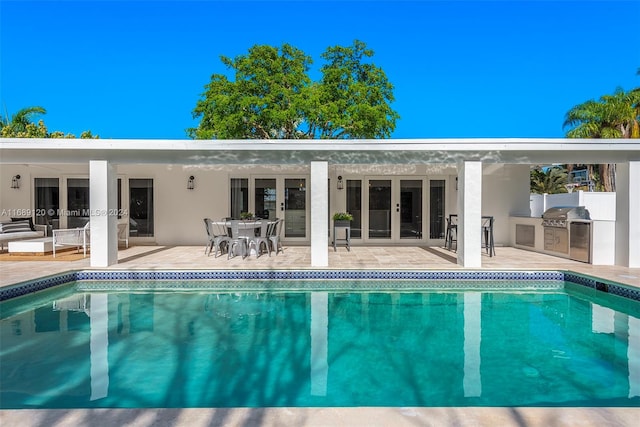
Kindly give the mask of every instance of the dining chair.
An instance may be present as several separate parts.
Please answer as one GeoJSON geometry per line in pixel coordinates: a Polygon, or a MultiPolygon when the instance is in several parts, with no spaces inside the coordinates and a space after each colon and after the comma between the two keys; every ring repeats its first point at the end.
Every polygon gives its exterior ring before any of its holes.
{"type": "Polygon", "coordinates": [[[204,251],[205,255],[210,253],[214,245],[212,227],[212,222],[210,218],[205,218],[203,219],[205,227],[205,228],[207,235],[207,243],[204,251]]]}
{"type": "Polygon", "coordinates": [[[269,238],[269,233],[271,230],[273,224],[269,221],[265,220],[257,220],[255,227],[258,231],[259,230],[257,235],[255,235],[249,239],[248,246],[249,253],[250,253],[252,245],[255,249],[256,253],[256,257],[259,257],[261,253],[261,247],[265,246],[264,247],[270,257],[271,255],[271,248],[269,238]]]}
{"type": "Polygon", "coordinates": [[[241,220],[232,220],[227,223],[227,227],[230,231],[230,241],[228,251],[228,259],[230,259],[233,254],[234,258],[237,254],[239,252],[243,259],[247,256],[248,250],[248,238],[244,233],[244,229],[241,230],[241,220]]]}
{"type": "Polygon", "coordinates": [[[269,240],[272,248],[278,256],[279,251],[285,252],[284,251],[281,241],[281,235],[284,219],[277,218],[275,222],[272,224],[271,231],[269,235],[269,240]]]}
{"type": "MultiPolygon", "coordinates": [[[[214,252],[214,257],[218,257],[218,251],[222,255],[226,249],[228,251],[231,243],[231,239],[228,235],[225,223],[217,222],[210,221],[209,223],[212,231],[213,243],[212,247],[214,252]]],[[[209,256],[211,252],[211,248],[209,254],[209,256]]]]}

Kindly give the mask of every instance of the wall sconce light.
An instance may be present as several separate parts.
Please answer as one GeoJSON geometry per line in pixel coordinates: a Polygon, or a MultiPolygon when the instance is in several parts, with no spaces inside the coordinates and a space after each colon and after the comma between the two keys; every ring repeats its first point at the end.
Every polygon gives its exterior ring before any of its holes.
{"type": "Polygon", "coordinates": [[[11,186],[12,189],[19,189],[20,187],[20,181],[21,177],[19,174],[12,177],[11,186]]]}
{"type": "Polygon", "coordinates": [[[337,178],[337,188],[338,190],[342,190],[343,188],[343,178],[340,174],[337,178]]]}
{"type": "Polygon", "coordinates": [[[194,182],[195,178],[192,174],[191,176],[189,176],[187,184],[187,189],[189,190],[193,190],[194,188],[194,182]]]}

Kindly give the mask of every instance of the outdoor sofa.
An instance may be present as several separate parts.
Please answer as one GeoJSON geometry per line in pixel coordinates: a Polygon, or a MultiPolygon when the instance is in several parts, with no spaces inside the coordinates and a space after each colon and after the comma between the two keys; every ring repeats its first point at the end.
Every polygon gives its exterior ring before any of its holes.
{"type": "Polygon", "coordinates": [[[4,250],[5,243],[22,240],[40,238],[46,236],[47,229],[46,225],[39,225],[33,224],[33,221],[29,218],[14,218],[10,220],[0,221],[0,250],[4,250]]]}

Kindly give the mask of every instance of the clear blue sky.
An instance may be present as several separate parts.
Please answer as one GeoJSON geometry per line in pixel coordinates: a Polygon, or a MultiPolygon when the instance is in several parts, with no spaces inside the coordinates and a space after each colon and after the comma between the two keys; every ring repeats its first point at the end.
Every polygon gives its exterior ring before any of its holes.
{"type": "Polygon", "coordinates": [[[451,137],[563,137],[563,116],[572,106],[614,91],[618,86],[626,90],[640,86],[640,29],[640,0],[571,1],[429,1],[206,1],[67,1],[0,0],[0,98],[2,115],[39,104],[49,111],[43,118],[49,129],[79,134],[88,129],[104,138],[186,138],[185,129],[195,125],[191,113],[211,74],[227,72],[218,56],[236,57],[256,44],[291,44],[313,57],[315,74],[321,63],[320,54],[329,46],[350,44],[357,38],[375,51],[374,62],[383,68],[396,90],[394,108],[400,115],[394,138],[451,137]]]}

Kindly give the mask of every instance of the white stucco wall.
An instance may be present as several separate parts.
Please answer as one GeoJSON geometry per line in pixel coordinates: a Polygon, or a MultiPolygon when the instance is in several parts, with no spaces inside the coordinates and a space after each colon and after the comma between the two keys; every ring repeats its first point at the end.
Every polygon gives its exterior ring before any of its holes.
{"type": "Polygon", "coordinates": [[[494,237],[496,245],[508,245],[510,240],[509,216],[529,216],[530,212],[529,201],[529,165],[504,165],[483,165],[482,200],[482,216],[494,216],[494,237]]]}
{"type": "MultiPolygon", "coordinates": [[[[229,178],[256,176],[266,177],[287,176],[309,176],[309,166],[294,166],[276,165],[270,166],[216,165],[116,164],[117,177],[124,180],[132,178],[150,178],[154,180],[155,238],[137,238],[138,243],[148,242],[163,245],[204,245],[206,241],[203,217],[218,219],[228,216],[229,192],[229,178]],[[189,175],[195,176],[195,186],[193,190],[186,189],[189,175]]],[[[493,164],[483,166],[483,189],[482,214],[495,216],[495,240],[498,245],[509,244],[508,216],[529,214],[529,165],[509,165],[493,164]]],[[[443,179],[447,181],[445,214],[457,212],[456,168],[451,165],[347,165],[329,165],[330,193],[330,212],[345,211],[346,180],[372,176],[377,177],[389,174],[443,179]],[[337,174],[344,177],[345,189],[338,191],[335,187],[337,174]]],[[[89,178],[89,165],[45,164],[25,166],[21,165],[2,165],[0,172],[2,183],[0,187],[0,210],[13,211],[23,209],[29,212],[33,209],[33,181],[34,177],[89,178]],[[21,174],[21,188],[16,190],[10,188],[11,176],[21,174]]],[[[123,193],[122,206],[128,209],[128,194],[125,185],[123,193]]],[[[65,186],[61,183],[60,191],[61,205],[64,206],[65,186]]],[[[423,213],[428,218],[428,212],[423,213]]]]}

